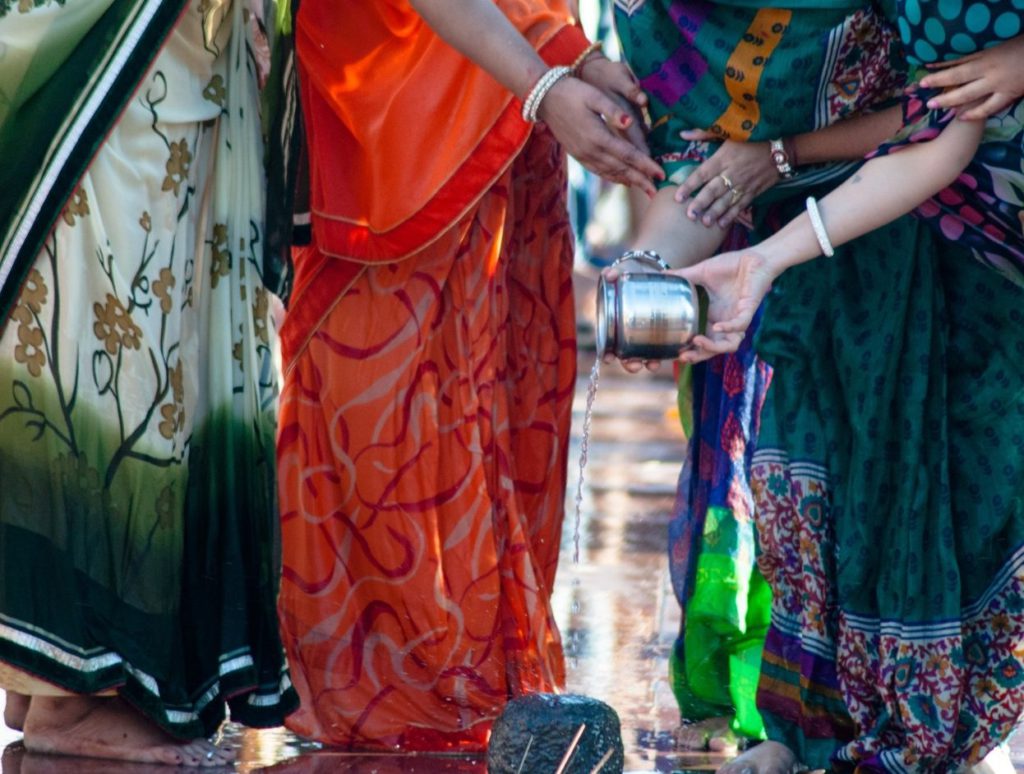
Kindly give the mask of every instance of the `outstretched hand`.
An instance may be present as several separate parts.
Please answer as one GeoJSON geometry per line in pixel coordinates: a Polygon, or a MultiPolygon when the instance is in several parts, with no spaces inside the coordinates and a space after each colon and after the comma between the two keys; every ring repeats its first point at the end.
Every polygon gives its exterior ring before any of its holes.
{"type": "Polygon", "coordinates": [[[956,60],[928,65],[934,71],[921,79],[920,86],[926,88],[941,88],[947,90],[927,102],[929,109],[958,109],[960,118],[968,120],[981,120],[997,113],[1024,96],[1024,36],[1019,36],[1003,43],[956,60]]]}
{"type": "Polygon", "coordinates": [[[775,276],[766,257],[755,250],[749,249],[721,254],[693,266],[672,272],[704,288],[709,296],[706,334],[695,336],[689,349],[681,353],[680,360],[686,363],[696,363],[722,353],[735,352],[739,347],[759,305],[770,288],[775,276]]]}
{"type": "Polygon", "coordinates": [[[577,78],[567,77],[555,84],[544,98],[538,111],[538,118],[546,123],[567,152],[579,161],[583,166],[607,180],[638,187],[652,197],[656,190],[652,180],[665,177],[661,167],[647,154],[609,128],[614,126],[617,132],[627,132],[638,120],[610,97],[595,87],[577,78]]]}

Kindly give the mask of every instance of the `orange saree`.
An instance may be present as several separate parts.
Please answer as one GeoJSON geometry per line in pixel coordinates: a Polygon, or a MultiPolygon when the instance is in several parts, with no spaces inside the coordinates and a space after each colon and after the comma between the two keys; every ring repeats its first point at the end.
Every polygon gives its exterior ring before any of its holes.
{"type": "MultiPolygon", "coordinates": [[[[310,144],[314,245],[296,255],[296,288],[282,332],[286,377],[281,403],[278,450],[284,570],[279,606],[283,637],[303,707],[288,720],[292,731],[334,745],[360,749],[482,750],[492,721],[510,697],[530,691],[556,691],[564,681],[562,651],[550,604],[561,533],[575,361],[571,234],[565,210],[564,156],[549,133],[522,124],[518,103],[485,74],[438,40],[402,3],[346,4],[344,27],[332,39],[328,0],[304,0],[296,26],[310,144]]],[[[548,3],[518,1],[499,4],[549,61],[571,61],[587,43],[548,3]]]]}

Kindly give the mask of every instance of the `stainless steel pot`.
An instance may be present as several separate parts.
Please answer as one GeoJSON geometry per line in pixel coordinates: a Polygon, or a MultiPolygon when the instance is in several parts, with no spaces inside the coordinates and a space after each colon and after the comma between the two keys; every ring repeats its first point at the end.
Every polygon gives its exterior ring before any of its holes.
{"type": "Polygon", "coordinates": [[[598,355],[612,354],[621,359],[659,360],[676,358],[697,332],[699,323],[699,304],[695,286],[687,280],[672,274],[654,273],[622,273],[610,282],[602,275],[599,281],[597,295],[597,345],[598,355]]]}

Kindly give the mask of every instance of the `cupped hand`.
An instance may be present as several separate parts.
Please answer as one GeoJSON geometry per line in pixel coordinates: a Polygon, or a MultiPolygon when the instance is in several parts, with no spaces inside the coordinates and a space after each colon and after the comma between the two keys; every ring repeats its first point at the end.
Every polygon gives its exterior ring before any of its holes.
{"type": "MultiPolygon", "coordinates": [[[[770,148],[768,142],[738,142],[726,140],[713,154],[688,176],[675,193],[675,201],[682,202],[693,196],[686,208],[686,214],[692,220],[702,222],[706,227],[715,224],[724,227],[730,225],[757,196],[779,181],[779,173],[771,158],[770,148]]],[[[712,133],[702,130],[689,130],[679,133],[682,139],[692,141],[712,141],[721,139],[712,133]]]]}
{"type": "Polygon", "coordinates": [[[704,288],[708,294],[707,328],[705,334],[694,336],[690,348],[681,353],[680,360],[686,363],[696,363],[722,353],[735,352],[739,347],[758,307],[769,290],[776,275],[766,257],[754,249],[748,249],[720,254],[690,267],[672,272],[704,288]]]}
{"type": "Polygon", "coordinates": [[[652,197],[656,190],[652,180],[664,178],[664,174],[659,165],[630,142],[614,133],[608,126],[614,126],[617,131],[626,131],[636,120],[633,116],[600,90],[574,77],[566,77],[556,83],[544,98],[538,111],[538,118],[548,125],[565,150],[589,170],[610,181],[638,187],[652,197]]]}
{"type": "Polygon", "coordinates": [[[1000,111],[1024,96],[1024,36],[1019,36],[1003,43],[952,61],[928,65],[934,71],[920,80],[920,86],[927,88],[941,88],[947,90],[927,102],[929,109],[957,109],[959,117],[966,120],[982,120],[1000,111]]]}

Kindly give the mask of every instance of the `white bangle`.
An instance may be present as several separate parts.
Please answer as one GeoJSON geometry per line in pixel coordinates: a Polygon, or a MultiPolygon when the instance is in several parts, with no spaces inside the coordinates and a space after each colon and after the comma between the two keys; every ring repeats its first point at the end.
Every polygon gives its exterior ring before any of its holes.
{"type": "Polygon", "coordinates": [[[521,114],[524,121],[535,123],[542,100],[554,85],[563,78],[572,75],[572,68],[565,66],[557,66],[549,69],[535,84],[524,101],[521,114]]]}
{"type": "Polygon", "coordinates": [[[827,257],[832,257],[835,253],[824,224],[815,198],[812,196],[806,199],[806,207],[813,231],[823,254],[827,257]]]}

